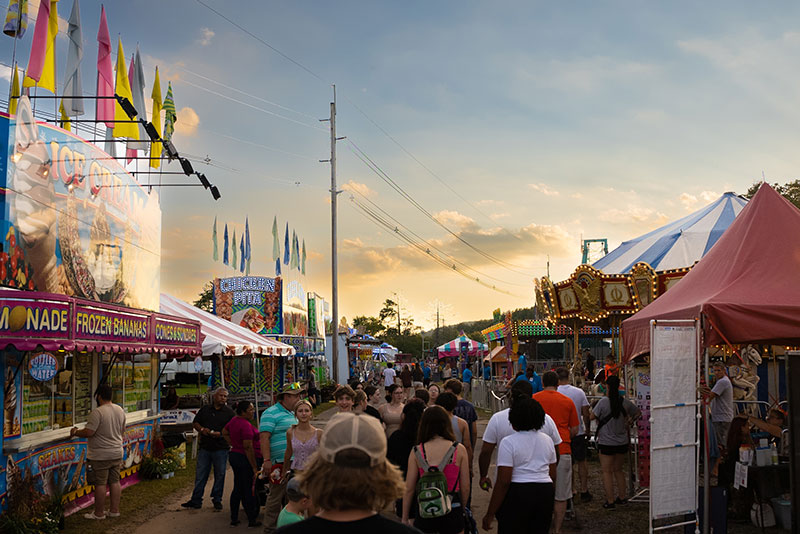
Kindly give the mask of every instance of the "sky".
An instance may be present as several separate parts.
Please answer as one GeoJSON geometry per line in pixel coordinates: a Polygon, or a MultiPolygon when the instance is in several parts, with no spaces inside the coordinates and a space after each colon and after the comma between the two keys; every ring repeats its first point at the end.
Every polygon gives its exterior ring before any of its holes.
{"type": "MultiPolygon", "coordinates": [[[[567,278],[581,262],[580,239],[608,238],[610,248],[705,206],[727,191],[742,193],[762,177],[780,183],[795,179],[799,114],[800,6],[794,3],[707,2],[693,3],[475,1],[407,2],[287,2],[191,0],[112,2],[106,6],[112,41],[120,36],[128,56],[140,46],[149,96],[155,66],[159,67],[163,91],[171,80],[179,115],[174,143],[220,190],[222,198],[215,203],[203,188],[162,188],[162,290],[191,302],[208,280],[235,272],[212,258],[213,219],[241,234],[247,216],[252,236],[252,275],[274,276],[271,228],[275,217],[282,232],[287,224],[308,247],[306,290],[331,297],[330,170],[330,138],[327,121],[336,84],[337,104],[337,176],[339,184],[339,316],[376,315],[386,298],[400,298],[404,311],[424,327],[431,326],[438,302],[445,324],[491,317],[492,310],[534,306],[533,278],[549,274],[556,281],[567,278]],[[382,227],[355,203],[384,211],[382,227]],[[395,226],[418,242],[422,252],[400,239],[395,226]],[[386,182],[387,177],[405,191],[405,199],[386,182]],[[426,250],[443,257],[444,266],[432,260],[426,250]]],[[[94,91],[100,3],[81,1],[84,46],[82,73],[86,93],[94,91]]],[[[8,91],[14,40],[0,35],[0,91],[8,91]]],[[[16,61],[26,66],[34,24],[16,48],[16,61]]],[[[60,83],[68,45],[62,33],[57,44],[60,83]]],[[[73,0],[59,1],[59,16],[68,18],[73,0]]]]}

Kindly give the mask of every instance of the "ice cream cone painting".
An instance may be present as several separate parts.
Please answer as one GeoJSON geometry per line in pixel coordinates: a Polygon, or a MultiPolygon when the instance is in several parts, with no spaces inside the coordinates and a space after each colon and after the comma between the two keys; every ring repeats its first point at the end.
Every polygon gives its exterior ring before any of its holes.
{"type": "Polygon", "coordinates": [[[4,381],[4,386],[5,396],[3,400],[3,434],[4,438],[15,437],[21,435],[21,405],[19,397],[21,383],[20,376],[14,376],[14,371],[17,363],[13,358],[9,358],[6,362],[6,367],[4,381]]]}

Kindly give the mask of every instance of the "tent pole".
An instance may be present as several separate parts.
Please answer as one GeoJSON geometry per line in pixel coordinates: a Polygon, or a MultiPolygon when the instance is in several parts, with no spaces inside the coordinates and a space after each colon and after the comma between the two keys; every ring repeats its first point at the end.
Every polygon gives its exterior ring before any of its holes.
{"type": "Polygon", "coordinates": [[[258,411],[259,407],[258,400],[258,376],[256,372],[256,357],[253,353],[252,360],[252,374],[253,380],[254,400],[254,404],[257,421],[258,419],[258,411]]]}
{"type": "MultiPolygon", "coordinates": [[[[708,534],[710,531],[709,527],[710,513],[710,490],[711,486],[710,481],[710,450],[709,439],[711,430],[709,428],[709,421],[708,406],[703,402],[703,416],[705,431],[705,445],[704,450],[705,454],[704,469],[704,492],[703,496],[704,500],[703,519],[703,533],[708,534]]],[[[709,367],[709,352],[707,348],[704,351],[704,362],[703,377],[707,376],[709,367]]]]}
{"type": "Polygon", "coordinates": [[[219,353],[220,369],[220,383],[222,388],[225,388],[224,365],[224,362],[223,355],[219,353]]]}

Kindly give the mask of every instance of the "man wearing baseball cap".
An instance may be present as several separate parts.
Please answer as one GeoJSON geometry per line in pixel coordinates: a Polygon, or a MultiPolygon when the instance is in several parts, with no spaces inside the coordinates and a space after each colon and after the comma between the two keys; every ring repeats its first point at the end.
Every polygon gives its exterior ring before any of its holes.
{"type": "Polygon", "coordinates": [[[293,425],[298,423],[293,411],[298,401],[306,392],[299,383],[295,382],[286,385],[277,395],[277,402],[262,413],[259,426],[261,451],[264,459],[262,466],[261,476],[269,478],[271,485],[265,506],[264,533],[269,534],[275,531],[277,520],[283,505],[287,481],[283,474],[283,461],[287,445],[286,431],[293,425]]]}

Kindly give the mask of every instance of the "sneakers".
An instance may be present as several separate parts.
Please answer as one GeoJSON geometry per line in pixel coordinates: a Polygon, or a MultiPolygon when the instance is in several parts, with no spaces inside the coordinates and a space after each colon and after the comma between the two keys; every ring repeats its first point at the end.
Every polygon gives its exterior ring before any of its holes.
{"type": "Polygon", "coordinates": [[[201,509],[202,505],[198,503],[196,503],[192,501],[188,501],[186,502],[181,504],[181,507],[189,509],[201,509]]]}
{"type": "Polygon", "coordinates": [[[587,492],[582,492],[580,493],[580,497],[582,502],[587,503],[591,501],[592,500],[592,496],[590,492],[586,491],[587,492]]]}
{"type": "Polygon", "coordinates": [[[107,512],[106,515],[107,517],[114,518],[120,517],[121,514],[119,512],[115,513],[111,512],[107,512]]]}
{"type": "Polygon", "coordinates": [[[223,509],[222,503],[219,501],[214,501],[213,503],[213,507],[215,511],[222,511],[223,509]]]}
{"type": "Polygon", "coordinates": [[[256,521],[250,522],[248,523],[248,527],[254,528],[257,527],[262,526],[262,522],[257,520],[256,521]]]}
{"type": "Polygon", "coordinates": [[[97,516],[94,512],[90,512],[83,515],[84,519],[97,520],[103,520],[107,517],[105,515],[101,516],[97,516]]]}
{"type": "Polygon", "coordinates": [[[239,525],[240,523],[241,522],[237,519],[232,519],[230,523],[230,526],[234,527],[239,525]]]}
{"type": "Polygon", "coordinates": [[[605,502],[602,506],[604,509],[609,510],[614,510],[615,508],[615,503],[612,502],[612,503],[605,502]]]}
{"type": "Polygon", "coordinates": [[[628,503],[628,499],[622,499],[618,497],[615,501],[615,504],[619,505],[623,505],[628,503]]]}

